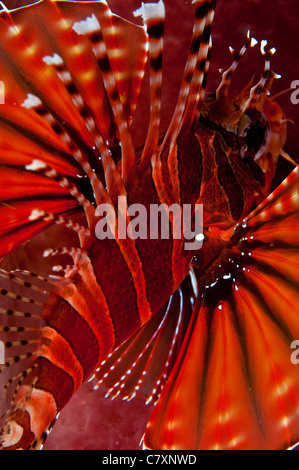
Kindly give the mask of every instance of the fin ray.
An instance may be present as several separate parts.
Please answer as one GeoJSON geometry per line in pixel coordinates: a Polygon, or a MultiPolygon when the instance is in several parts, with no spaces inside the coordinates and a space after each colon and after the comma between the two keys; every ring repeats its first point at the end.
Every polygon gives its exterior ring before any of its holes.
{"type": "Polygon", "coordinates": [[[107,397],[115,397],[119,395],[128,400],[134,397],[137,393],[143,395],[148,403],[157,400],[174,364],[184,337],[190,316],[192,300],[195,296],[194,287],[192,283],[193,274],[192,271],[183,284],[171,298],[168,304],[129,339],[113,352],[104,362],[95,373],[94,378],[97,382],[95,389],[102,383],[108,390],[107,397]]]}

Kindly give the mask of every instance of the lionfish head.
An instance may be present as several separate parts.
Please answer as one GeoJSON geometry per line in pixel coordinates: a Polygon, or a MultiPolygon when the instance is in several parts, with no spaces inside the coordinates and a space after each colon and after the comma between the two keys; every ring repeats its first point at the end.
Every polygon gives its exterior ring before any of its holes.
{"type": "Polygon", "coordinates": [[[222,79],[215,93],[205,101],[202,111],[202,116],[230,133],[234,135],[233,143],[242,160],[249,164],[250,168],[256,167],[263,175],[263,189],[264,195],[269,193],[272,181],[275,174],[279,155],[287,157],[283,149],[286,138],[286,120],[283,110],[270,94],[270,90],[274,79],[281,77],[270,69],[270,59],[276,50],[274,47],[266,51],[267,40],[261,40],[260,49],[265,61],[264,70],[258,82],[254,84],[253,79],[238,93],[232,92],[231,83],[233,75],[241,58],[249,47],[254,47],[258,43],[248,32],[246,42],[238,52],[230,47],[233,58],[232,65],[226,70],[219,70],[222,74],[222,79]]]}

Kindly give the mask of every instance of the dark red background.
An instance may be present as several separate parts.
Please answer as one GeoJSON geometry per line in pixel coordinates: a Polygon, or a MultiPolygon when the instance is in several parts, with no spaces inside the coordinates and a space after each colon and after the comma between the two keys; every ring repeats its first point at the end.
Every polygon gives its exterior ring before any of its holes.
{"type": "MultiPolygon", "coordinates": [[[[267,39],[270,46],[274,46],[278,49],[272,61],[274,71],[282,75],[281,79],[275,82],[273,93],[288,89],[294,80],[299,80],[299,0],[218,0],[213,30],[213,50],[211,68],[208,84],[208,91],[214,90],[220,79],[219,68],[229,66],[231,61],[228,45],[238,48],[242,45],[248,28],[252,30],[252,34],[257,40],[267,39]]],[[[138,449],[151,408],[145,406],[141,398],[128,403],[117,399],[112,402],[103,398],[104,391],[93,392],[87,383],[73,398],[69,404],[62,412],[46,444],[45,449],[138,449]]],[[[193,10],[190,0],[164,0],[167,14],[165,35],[163,115],[163,127],[166,127],[176,101],[182,70],[189,46],[193,10]]],[[[278,99],[288,118],[295,122],[288,125],[288,136],[285,149],[293,158],[299,160],[298,144],[299,124],[299,105],[295,106],[290,102],[290,91],[278,99]]],[[[237,88],[249,81],[254,72],[258,80],[263,68],[263,61],[256,46],[241,63],[234,83],[237,88]]],[[[140,0],[110,0],[109,4],[112,11],[130,20],[136,21],[131,12],[140,6],[140,0]]],[[[140,107],[136,124],[136,144],[141,143],[146,127],[143,118],[144,109],[147,105],[147,89],[140,97],[140,107]]],[[[7,7],[12,8],[21,2],[6,0],[7,7]]],[[[290,170],[284,164],[278,168],[281,175],[290,170]]]]}

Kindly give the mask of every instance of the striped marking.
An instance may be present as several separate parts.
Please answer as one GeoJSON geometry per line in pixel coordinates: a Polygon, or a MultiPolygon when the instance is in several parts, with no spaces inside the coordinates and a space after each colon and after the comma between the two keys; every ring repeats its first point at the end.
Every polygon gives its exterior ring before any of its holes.
{"type": "MultiPolygon", "coordinates": [[[[212,21],[214,16],[215,4],[214,0],[210,1],[195,1],[195,16],[192,40],[189,54],[184,73],[183,79],[177,104],[174,114],[158,155],[153,162],[153,176],[160,201],[165,202],[169,205],[174,202],[181,204],[177,154],[177,136],[182,128],[186,129],[193,122],[195,114],[204,98],[204,89],[203,84],[207,75],[207,71],[211,49],[210,44],[210,34],[212,21]],[[168,173],[166,177],[169,181],[167,182],[163,176],[161,157],[164,150],[169,145],[167,164],[168,173]],[[171,191],[171,196],[167,196],[166,187],[170,185],[171,191]]],[[[179,272],[180,267],[177,266],[182,243],[178,240],[174,240],[172,261],[174,270],[175,282],[177,281],[175,273],[179,272]]]]}
{"type": "MultiPolygon", "coordinates": [[[[171,265],[172,263],[172,271],[174,290],[178,287],[182,281],[182,276],[188,272],[188,264],[182,256],[184,241],[181,232],[181,236],[179,239],[175,238],[173,239],[172,252],[171,265]]],[[[178,169],[178,157],[177,153],[178,149],[177,144],[171,153],[168,157],[167,161],[167,165],[169,172],[170,180],[173,190],[174,202],[182,207],[181,195],[180,182],[180,177],[178,169]]],[[[174,229],[176,221],[171,213],[171,224],[173,236],[174,238],[174,229]]],[[[182,224],[183,222],[181,217],[181,228],[183,228],[182,224]]]]}
{"type": "Polygon", "coordinates": [[[95,367],[101,353],[99,350],[99,340],[96,336],[91,325],[92,325],[93,312],[91,312],[88,304],[77,288],[75,284],[64,278],[64,284],[57,282],[55,293],[65,300],[66,304],[64,306],[62,301],[59,307],[59,311],[57,305],[55,308],[55,315],[50,318],[49,325],[58,332],[65,337],[71,346],[73,351],[83,367],[84,373],[84,379],[89,374],[89,369],[95,367]],[[80,336],[80,329],[83,336],[89,340],[89,351],[85,347],[80,336]],[[58,311],[63,312],[63,319],[57,316],[58,311]],[[68,329],[69,322],[72,322],[72,329],[68,329]]]}
{"type": "Polygon", "coordinates": [[[92,245],[90,252],[90,256],[97,280],[101,288],[109,306],[110,316],[113,323],[115,336],[115,345],[119,345],[123,341],[140,326],[140,320],[137,302],[137,295],[131,272],[130,271],[115,240],[105,240],[92,245]],[[126,296],[127,302],[122,301],[126,296]]]}
{"type": "Polygon", "coordinates": [[[79,237],[81,242],[81,247],[84,243],[84,240],[92,237],[90,230],[83,226],[77,223],[74,223],[71,219],[67,219],[62,216],[58,216],[52,213],[51,213],[38,209],[33,210],[28,219],[33,221],[36,220],[52,221],[54,223],[58,225],[62,225],[72,230],[77,233],[79,237]]]}
{"type": "Polygon", "coordinates": [[[117,221],[116,222],[117,227],[115,227],[115,240],[122,256],[131,274],[135,290],[136,290],[138,310],[141,324],[145,323],[152,315],[150,304],[148,300],[146,287],[146,283],[141,260],[136,246],[136,242],[133,238],[133,236],[122,239],[117,236],[120,227],[119,222],[121,217],[125,222],[126,233],[128,231],[130,219],[126,216],[127,200],[124,196],[124,204],[119,204],[118,207],[119,212],[117,221]]]}
{"type": "Polygon", "coordinates": [[[47,358],[54,364],[65,372],[73,379],[74,385],[74,391],[76,391],[83,382],[84,374],[82,366],[75,355],[72,348],[66,339],[61,336],[54,328],[48,326],[43,329],[43,343],[39,352],[39,356],[47,358]]]}
{"type": "Polygon", "coordinates": [[[103,78],[104,83],[111,106],[115,117],[116,123],[118,127],[122,149],[122,177],[126,186],[133,183],[134,178],[137,178],[137,171],[135,157],[135,153],[127,121],[124,116],[124,110],[120,99],[115,77],[112,71],[104,37],[105,35],[107,43],[113,39],[118,33],[116,26],[112,26],[112,14],[108,6],[100,26],[99,21],[94,14],[88,19],[74,24],[73,29],[79,34],[85,34],[90,41],[96,59],[103,78]],[[87,27],[87,20],[89,22],[87,27]]]}
{"type": "Polygon", "coordinates": [[[26,170],[35,172],[37,171],[47,178],[52,179],[58,182],[61,187],[67,188],[69,192],[82,206],[85,212],[85,213],[89,228],[91,228],[93,224],[95,212],[95,209],[88,199],[78,190],[76,186],[71,183],[66,177],[60,175],[54,168],[40,160],[34,160],[31,164],[25,166],[26,170]]]}
{"type": "Polygon", "coordinates": [[[38,357],[37,361],[39,365],[40,371],[35,382],[34,387],[40,390],[50,393],[55,401],[56,405],[57,412],[61,410],[68,402],[72,396],[74,391],[74,383],[70,375],[58,367],[45,357],[38,357]],[[63,384],[63,387],[60,386],[63,384]]]}
{"type": "Polygon", "coordinates": [[[43,303],[35,300],[34,299],[23,296],[7,289],[2,288],[1,290],[0,288],[0,295],[3,296],[16,300],[22,301],[22,302],[38,306],[43,306],[43,303]]]}
{"type": "MultiPolygon", "coordinates": [[[[128,136],[131,139],[127,125],[124,117],[123,110],[117,88],[115,78],[111,69],[105,43],[99,22],[95,15],[84,20],[73,25],[73,29],[79,34],[85,34],[89,39],[100,69],[112,108],[116,118],[116,122],[119,128],[122,147],[122,161],[125,161],[127,152],[130,156],[133,169],[135,166],[135,155],[132,143],[127,146],[128,136]]],[[[86,118],[86,124],[100,153],[103,165],[108,192],[113,203],[117,204],[117,196],[126,194],[125,186],[109,150],[96,126],[91,114],[86,106],[80,110],[82,116],[83,111],[86,118]]],[[[107,202],[107,197],[104,198],[96,204],[107,202]]],[[[73,89],[75,94],[75,88],[73,83],[73,89]]]]}
{"type": "MultiPolygon", "coordinates": [[[[55,69],[59,78],[65,87],[67,92],[70,96],[74,104],[78,110],[80,114],[82,119],[91,135],[92,139],[96,143],[97,139],[102,138],[97,128],[91,112],[86,104],[83,99],[75,83],[71,74],[67,68],[63,59],[56,53],[52,56],[46,56],[42,59],[49,65],[52,65],[55,69]]],[[[76,151],[80,153],[80,163],[88,175],[92,183],[94,178],[91,176],[93,173],[91,168],[88,162],[88,160],[76,146],[76,151]]]]}
{"type": "Polygon", "coordinates": [[[150,79],[150,117],[147,138],[144,146],[139,168],[141,175],[149,165],[151,157],[156,150],[158,144],[160,124],[161,102],[162,76],[162,66],[163,40],[165,16],[165,10],[163,2],[161,1],[156,4],[142,4],[142,7],[133,14],[136,16],[142,15],[149,39],[149,57],[150,79]]]}
{"type": "MultiPolygon", "coordinates": [[[[77,264],[78,268],[80,266],[79,273],[83,282],[84,287],[87,291],[86,297],[93,313],[91,316],[85,315],[85,311],[83,317],[93,331],[99,344],[100,350],[100,361],[110,353],[115,343],[115,336],[113,323],[110,314],[108,303],[100,285],[98,284],[90,258],[83,255],[83,260],[82,265],[77,264]]],[[[78,257],[82,257],[80,253],[78,257]]]]}
{"type": "Polygon", "coordinates": [[[233,74],[234,74],[240,60],[246,52],[249,47],[253,47],[258,43],[255,39],[250,37],[250,30],[247,34],[247,39],[245,43],[241,49],[237,51],[230,47],[230,51],[233,57],[233,62],[231,66],[226,70],[222,74],[222,79],[216,91],[216,99],[220,96],[224,97],[228,95],[229,88],[232,80],[233,74]]]}
{"type": "MultiPolygon", "coordinates": [[[[178,172],[177,147],[175,144],[172,149],[172,155],[168,154],[168,158],[163,158],[163,162],[156,154],[152,160],[152,176],[159,200],[160,203],[165,204],[169,207],[175,202],[181,206],[180,187],[180,180],[178,172]]],[[[181,282],[182,273],[185,272],[185,267],[182,266],[183,261],[181,256],[184,240],[174,239],[172,240],[171,257],[171,272],[173,288],[176,288],[181,282]]],[[[174,234],[174,224],[175,222],[171,213],[170,217],[172,234],[174,234]]]]}
{"type": "MultiPolygon", "coordinates": [[[[184,115],[180,127],[181,131],[189,130],[195,120],[195,116],[199,114],[205,96],[204,79],[209,64],[208,55],[209,57],[211,34],[211,27],[213,22],[215,10],[215,4],[216,0],[211,0],[207,9],[204,27],[202,31],[202,22],[198,29],[198,37],[191,43],[191,51],[197,49],[197,42],[201,43],[197,55],[196,64],[194,70],[192,80],[190,86],[186,107],[184,111],[184,115]]],[[[201,12],[202,5],[197,8],[201,12]]]]}
{"type": "Polygon", "coordinates": [[[137,250],[135,240],[128,238],[124,240],[116,239],[118,245],[121,253],[128,268],[132,276],[137,297],[137,302],[139,315],[141,324],[142,324],[149,320],[152,314],[150,304],[148,300],[147,293],[145,278],[141,261],[140,257],[137,250]]]}
{"type": "Polygon", "coordinates": [[[18,382],[16,385],[14,393],[13,393],[11,401],[14,401],[20,386],[21,386],[21,380],[36,369],[37,368],[37,364],[38,363],[34,364],[18,374],[15,375],[9,379],[6,383],[3,388],[4,390],[8,390],[8,389],[14,381],[18,380],[18,382]]]}
{"type": "MultiPolygon", "coordinates": [[[[173,204],[179,204],[182,208],[180,181],[180,177],[178,169],[178,157],[177,153],[178,149],[177,145],[174,145],[171,152],[169,151],[167,158],[163,158],[163,162],[159,159],[152,159],[152,164],[153,168],[152,175],[159,200],[159,202],[165,204],[169,207],[173,204]]],[[[188,264],[182,254],[183,250],[184,240],[182,235],[180,239],[174,238],[174,232],[177,222],[174,218],[175,216],[170,212],[169,217],[171,223],[172,239],[171,267],[173,287],[174,290],[181,284],[182,278],[189,271],[188,264]]],[[[182,217],[180,221],[182,227],[182,217]]]]}
{"type": "MultiPolygon", "coordinates": [[[[206,1],[198,0],[194,2],[196,6],[194,24],[190,50],[186,64],[182,82],[176,107],[170,124],[163,142],[161,152],[168,146],[170,142],[174,143],[176,141],[177,137],[187,105],[189,92],[197,62],[199,53],[207,18],[208,9],[209,5],[213,3],[214,0],[204,0],[206,1]]],[[[207,48],[205,45],[204,50],[207,54],[207,48]]],[[[206,34],[208,37],[208,30],[207,28],[206,34]]]]}
{"type": "MultiPolygon", "coordinates": [[[[82,279],[82,283],[69,283],[66,290],[64,287],[58,288],[57,293],[62,297],[82,316],[94,333],[99,344],[100,350],[100,362],[111,350],[115,342],[115,338],[114,329],[107,301],[101,287],[96,279],[91,261],[83,251],[70,249],[67,253],[73,256],[78,272],[82,279]],[[99,315],[94,314],[99,311],[99,315]]],[[[141,323],[147,322],[151,315],[151,308],[147,296],[145,280],[141,261],[136,248],[135,241],[131,239],[121,240],[117,238],[116,241],[126,264],[132,276],[133,281],[137,297],[137,305],[141,323]]],[[[46,252],[46,256],[52,252],[46,252]]]]}
{"type": "MultiPolygon", "coordinates": [[[[206,87],[209,68],[212,50],[212,38],[210,35],[210,39],[208,47],[207,55],[205,63],[204,73],[203,73],[201,89],[198,95],[196,104],[194,108],[193,121],[191,122],[195,123],[197,122],[200,116],[201,110],[201,104],[203,103],[205,94],[206,87]]],[[[201,70],[201,66],[199,61],[197,65],[198,66],[201,70]]]]}
{"type": "MultiPolygon", "coordinates": [[[[91,183],[97,204],[102,203],[105,198],[105,189],[96,174],[90,166],[87,156],[83,154],[79,148],[62,125],[55,119],[53,115],[36,95],[28,94],[27,99],[23,102],[22,106],[35,111],[52,129],[59,138],[66,146],[70,153],[80,165],[87,175],[91,183]]],[[[54,66],[56,69],[59,77],[66,87],[66,90],[68,84],[73,83],[71,75],[67,70],[62,59],[57,53],[52,56],[45,56],[44,60],[46,64],[54,66]],[[66,78],[66,74],[68,74],[68,78],[66,78]]],[[[74,98],[74,104],[76,105],[78,99],[83,101],[78,92],[74,98]]],[[[80,107],[79,111],[87,108],[83,102],[83,106],[80,107]]],[[[88,117],[90,112],[87,109],[88,117]]]]}
{"type": "Polygon", "coordinates": [[[86,323],[94,335],[99,347],[99,352],[97,355],[97,362],[101,362],[106,355],[109,354],[114,345],[115,341],[114,329],[105,295],[97,281],[94,272],[93,267],[89,258],[81,252],[74,257],[80,278],[76,283],[69,282],[64,286],[57,285],[56,293],[66,300],[69,304],[86,323]]]}
{"type": "Polygon", "coordinates": [[[267,85],[271,80],[276,78],[280,78],[280,75],[274,73],[270,68],[270,61],[276,50],[274,47],[267,52],[266,53],[264,48],[267,43],[267,40],[261,40],[261,52],[265,59],[264,71],[259,81],[256,85],[252,87],[250,91],[250,95],[247,101],[243,104],[241,108],[244,114],[247,110],[251,108],[255,108],[258,101],[260,101],[262,96],[271,93],[267,89],[267,85]]]}

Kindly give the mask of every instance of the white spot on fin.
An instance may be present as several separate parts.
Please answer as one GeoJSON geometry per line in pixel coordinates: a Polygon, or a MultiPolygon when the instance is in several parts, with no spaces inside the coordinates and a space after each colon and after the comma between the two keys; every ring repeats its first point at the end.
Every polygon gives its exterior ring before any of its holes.
{"type": "Polygon", "coordinates": [[[56,53],[55,52],[53,56],[44,56],[42,60],[48,65],[59,65],[63,64],[63,59],[56,53]]]}
{"type": "Polygon", "coordinates": [[[51,255],[52,254],[54,250],[52,249],[48,249],[43,252],[43,257],[47,257],[51,255]]]}
{"type": "Polygon", "coordinates": [[[46,168],[46,164],[43,161],[39,160],[35,159],[37,160],[32,160],[34,161],[30,164],[25,166],[26,170],[35,171],[45,168],[46,168]]]}
{"type": "Polygon", "coordinates": [[[33,108],[42,104],[42,102],[38,97],[34,95],[29,93],[27,96],[26,100],[20,105],[28,109],[33,108]]]}
{"type": "Polygon", "coordinates": [[[98,20],[94,14],[92,14],[92,16],[78,22],[74,23],[72,29],[78,34],[85,34],[94,32],[100,30],[100,25],[98,20]]]}
{"type": "Polygon", "coordinates": [[[165,9],[164,5],[163,0],[161,0],[157,3],[152,3],[144,4],[143,2],[141,7],[135,11],[133,13],[135,17],[140,16],[142,16],[143,20],[146,21],[153,18],[162,18],[162,20],[165,16],[165,9]]]}
{"type": "Polygon", "coordinates": [[[34,209],[31,213],[29,217],[28,216],[28,220],[36,220],[44,216],[44,211],[38,210],[39,209],[34,209]]]}

